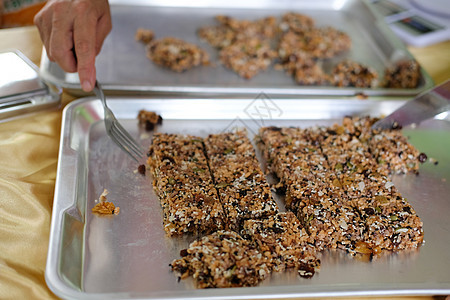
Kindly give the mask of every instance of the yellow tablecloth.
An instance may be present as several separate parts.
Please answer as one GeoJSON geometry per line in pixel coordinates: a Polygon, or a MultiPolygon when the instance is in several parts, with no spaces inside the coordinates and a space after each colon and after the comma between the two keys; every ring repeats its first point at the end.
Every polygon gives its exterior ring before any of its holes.
{"type": "MultiPolygon", "coordinates": [[[[62,106],[52,110],[40,112],[7,122],[0,123],[0,299],[49,299],[56,298],[46,286],[44,275],[47,251],[57,165],[62,113],[62,108],[74,98],[63,93],[62,106]]],[[[430,74],[436,83],[442,82],[450,77],[450,41],[424,48],[409,48],[416,58],[430,74]]],[[[36,28],[32,27],[0,30],[0,51],[11,49],[19,49],[36,64],[39,64],[42,47],[36,28]]],[[[432,297],[408,297],[408,299],[432,299],[432,297]]]]}

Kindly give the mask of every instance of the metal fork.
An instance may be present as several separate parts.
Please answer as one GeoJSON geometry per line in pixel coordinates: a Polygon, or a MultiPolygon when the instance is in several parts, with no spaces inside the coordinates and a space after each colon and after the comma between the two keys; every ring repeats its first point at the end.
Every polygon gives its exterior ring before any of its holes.
{"type": "Polygon", "coordinates": [[[107,105],[104,93],[102,88],[100,84],[96,80],[95,84],[94,91],[96,95],[102,102],[104,109],[104,121],[107,133],[112,140],[125,152],[132,158],[137,162],[144,156],[144,154],[141,147],[118,121],[114,114],[107,105]]]}

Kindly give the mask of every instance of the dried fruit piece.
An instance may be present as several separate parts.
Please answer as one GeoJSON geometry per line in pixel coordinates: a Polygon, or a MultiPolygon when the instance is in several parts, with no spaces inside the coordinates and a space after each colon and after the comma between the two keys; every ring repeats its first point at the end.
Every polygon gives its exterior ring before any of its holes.
{"type": "Polygon", "coordinates": [[[141,164],[143,165],[139,165],[138,168],[138,172],[143,175],[145,175],[146,171],[146,169],[145,165],[141,164]]]}

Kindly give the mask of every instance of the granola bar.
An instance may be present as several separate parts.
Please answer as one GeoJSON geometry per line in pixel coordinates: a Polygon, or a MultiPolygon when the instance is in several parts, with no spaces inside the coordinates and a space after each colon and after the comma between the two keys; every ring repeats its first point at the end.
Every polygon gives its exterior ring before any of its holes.
{"type": "Polygon", "coordinates": [[[193,276],[197,288],[213,288],[238,287],[255,286],[269,275],[270,271],[269,267],[271,263],[271,255],[260,252],[259,250],[248,241],[244,239],[235,232],[229,231],[218,231],[190,244],[188,248],[181,251],[180,254],[182,258],[175,260],[171,263],[172,270],[182,279],[193,276]]]}
{"type": "Polygon", "coordinates": [[[198,31],[199,37],[207,42],[212,46],[219,49],[229,46],[239,41],[243,42],[247,40],[256,38],[260,40],[267,40],[275,37],[277,30],[277,25],[276,18],[270,16],[252,21],[248,20],[240,20],[227,16],[219,15],[215,17],[219,25],[207,26],[201,27],[198,31]]]}
{"type": "Polygon", "coordinates": [[[404,156],[385,157],[389,164],[379,164],[377,148],[382,150],[385,144],[395,145],[406,152],[416,150],[394,131],[381,132],[382,135],[392,136],[392,140],[383,143],[376,137],[381,133],[374,133],[370,127],[376,120],[369,118],[345,117],[342,124],[335,124],[329,127],[317,127],[305,129],[267,127],[260,130],[262,152],[268,163],[268,169],[280,178],[279,184],[285,192],[286,207],[295,213],[306,229],[316,247],[343,248],[350,252],[374,253],[382,249],[393,250],[414,248],[421,244],[423,238],[422,223],[411,207],[396,189],[388,175],[398,170],[407,171],[404,167],[409,163],[408,155],[404,156]]]}
{"type": "Polygon", "coordinates": [[[393,66],[386,68],[385,72],[384,85],[387,88],[415,88],[418,86],[420,79],[420,66],[417,61],[413,60],[405,60],[395,63],[393,66]]]}
{"type": "Polygon", "coordinates": [[[225,221],[222,207],[215,188],[204,152],[202,139],[197,137],[170,134],[154,133],[153,143],[150,149],[148,162],[154,178],[153,184],[163,209],[164,219],[164,228],[168,235],[178,235],[189,232],[196,234],[209,233],[223,228],[225,221]]]}
{"type": "Polygon", "coordinates": [[[311,30],[315,25],[315,20],[310,17],[309,16],[298,13],[292,12],[288,12],[283,15],[282,18],[280,25],[280,29],[284,32],[288,31],[292,31],[298,33],[302,33],[306,31],[311,30]]]}
{"type": "MultiPolygon", "coordinates": [[[[322,149],[327,156],[328,161],[334,163],[334,170],[347,195],[349,204],[357,213],[365,224],[364,235],[358,247],[356,243],[355,251],[371,249],[375,251],[381,251],[381,249],[394,250],[414,248],[421,244],[423,238],[422,223],[411,207],[396,189],[389,176],[392,171],[408,162],[407,158],[400,162],[392,159],[389,160],[394,167],[391,169],[382,164],[372,155],[375,151],[369,148],[375,143],[379,146],[379,141],[374,141],[374,136],[367,136],[371,132],[370,125],[375,121],[368,118],[352,118],[346,117],[341,127],[334,124],[332,132],[337,134],[328,136],[322,145],[322,149]]],[[[401,145],[406,145],[404,136],[397,136],[397,142],[401,145]]]]}
{"type": "Polygon", "coordinates": [[[180,39],[172,37],[166,37],[161,39],[151,41],[147,46],[147,57],[155,63],[161,66],[177,72],[182,72],[197,66],[209,64],[209,57],[208,53],[197,46],[180,39]]]}
{"type": "Polygon", "coordinates": [[[161,125],[163,120],[161,116],[155,112],[142,109],[142,110],[139,111],[137,118],[140,126],[144,127],[147,131],[149,131],[153,130],[156,125],[161,125]]]}
{"type": "Polygon", "coordinates": [[[312,243],[319,249],[326,247],[334,248],[339,247],[345,248],[350,246],[352,240],[360,239],[361,223],[352,209],[345,202],[346,196],[335,174],[329,167],[326,159],[318,145],[322,135],[320,128],[310,129],[281,128],[277,130],[273,127],[261,129],[260,133],[263,143],[269,145],[269,151],[263,151],[270,160],[269,168],[279,177],[285,193],[285,203],[287,208],[296,213],[301,222],[305,225],[312,239],[312,243]]]}
{"type": "Polygon", "coordinates": [[[418,172],[419,164],[425,162],[427,158],[425,154],[419,152],[415,147],[410,144],[405,136],[403,136],[400,130],[383,130],[385,131],[376,132],[371,139],[369,145],[371,151],[379,164],[386,165],[390,172],[397,174],[412,172],[418,172]]]}
{"type": "Polygon", "coordinates": [[[377,82],[378,75],[376,71],[371,68],[360,63],[348,60],[339,63],[333,68],[331,76],[332,76],[334,85],[341,87],[363,87],[370,88],[376,86],[377,82]]]}
{"type": "Polygon", "coordinates": [[[277,203],[273,200],[270,187],[265,178],[264,174],[261,169],[253,147],[247,136],[246,131],[242,130],[234,133],[225,133],[209,135],[205,140],[205,148],[212,174],[215,181],[219,196],[226,215],[228,219],[229,229],[234,230],[239,230],[244,220],[265,218],[278,212],[277,203]]]}
{"type": "Polygon", "coordinates": [[[296,268],[302,277],[312,277],[317,269],[320,267],[320,261],[315,255],[315,248],[311,245],[309,236],[295,215],[291,212],[277,214],[266,219],[258,220],[246,220],[241,235],[251,240],[258,248],[261,253],[270,253],[272,257],[272,261],[271,270],[280,271],[290,268],[296,268]]]}
{"type": "Polygon", "coordinates": [[[306,52],[314,58],[317,59],[325,59],[333,57],[340,53],[349,50],[351,47],[351,39],[347,34],[332,27],[326,27],[322,28],[314,28],[300,33],[292,31],[288,31],[282,35],[279,43],[278,50],[281,61],[293,54],[294,54],[300,50],[306,52]]]}
{"type": "Polygon", "coordinates": [[[198,29],[197,34],[200,38],[215,48],[220,49],[227,46],[231,45],[235,41],[236,37],[236,31],[231,28],[225,26],[219,25],[213,25],[211,26],[205,26],[198,29]]]}
{"type": "Polygon", "coordinates": [[[273,59],[277,54],[271,49],[270,44],[258,38],[250,38],[245,40],[235,42],[221,49],[219,53],[219,59],[224,66],[236,72],[240,76],[246,79],[250,79],[268,68],[272,62],[273,59]]]}
{"type": "Polygon", "coordinates": [[[276,69],[284,69],[288,75],[292,75],[297,84],[304,85],[327,85],[331,83],[331,77],[325,73],[317,61],[310,55],[304,51],[300,50],[290,54],[288,57],[284,57],[282,61],[276,65],[276,69]]]}

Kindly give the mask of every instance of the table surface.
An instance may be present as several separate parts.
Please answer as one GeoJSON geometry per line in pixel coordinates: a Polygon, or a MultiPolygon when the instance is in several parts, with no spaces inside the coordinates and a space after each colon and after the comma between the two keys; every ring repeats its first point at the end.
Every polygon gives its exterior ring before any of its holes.
{"type": "MultiPolygon", "coordinates": [[[[61,107],[26,115],[0,124],[0,299],[52,299],[57,298],[46,286],[44,275],[49,238],[51,215],[56,175],[62,115],[62,108],[76,98],[63,92],[61,107]]],[[[423,48],[408,47],[410,51],[422,66],[431,76],[436,84],[440,83],[450,78],[450,41],[440,43],[423,48]]],[[[0,51],[18,49],[37,65],[39,65],[42,51],[42,44],[37,30],[34,26],[0,30],[0,51]]],[[[385,297],[381,299],[433,299],[432,297],[385,297]]]]}

